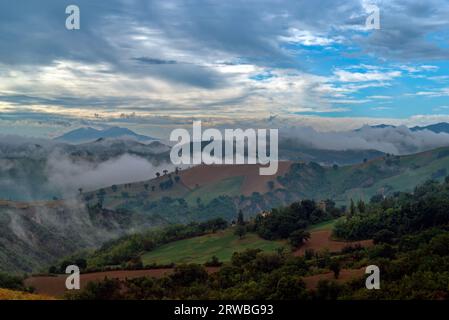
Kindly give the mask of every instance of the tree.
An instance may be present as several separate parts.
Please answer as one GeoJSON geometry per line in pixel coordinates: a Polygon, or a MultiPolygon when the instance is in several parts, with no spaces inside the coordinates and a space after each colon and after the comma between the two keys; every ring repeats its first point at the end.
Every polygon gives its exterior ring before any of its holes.
{"type": "Polygon", "coordinates": [[[329,267],[330,269],[334,274],[334,278],[337,279],[339,278],[340,270],[341,272],[341,267],[340,263],[336,260],[333,260],[330,265],[329,267]]]}
{"type": "Polygon", "coordinates": [[[269,189],[269,190],[273,190],[274,188],[274,184],[275,186],[274,181],[269,181],[267,182],[269,189]]]}
{"type": "Polygon", "coordinates": [[[245,224],[244,217],[242,210],[239,210],[238,214],[237,223],[239,225],[243,225],[245,224]]]}
{"type": "Polygon", "coordinates": [[[160,173],[158,172],[156,172],[156,177],[159,178],[160,177],[160,173]]]}
{"type": "Polygon", "coordinates": [[[349,216],[352,217],[356,214],[356,207],[352,198],[351,197],[350,203],[350,207],[349,216]]]}
{"type": "Polygon", "coordinates": [[[174,284],[178,286],[188,286],[194,283],[202,283],[206,282],[208,278],[208,274],[204,267],[200,265],[194,264],[189,264],[183,265],[176,266],[173,272],[170,277],[174,284]]]}
{"type": "Polygon", "coordinates": [[[116,192],[118,188],[117,185],[116,186],[115,184],[111,186],[112,191],[115,192],[116,192]]]}
{"type": "Polygon", "coordinates": [[[361,213],[364,213],[366,209],[366,207],[364,201],[360,199],[357,204],[358,211],[361,213]]]}
{"type": "Polygon", "coordinates": [[[168,171],[169,170],[165,169],[163,171],[164,175],[167,175],[168,171]]]}
{"type": "Polygon", "coordinates": [[[374,234],[373,238],[373,242],[376,244],[384,243],[391,244],[395,235],[393,232],[387,229],[383,229],[374,234]]]}
{"type": "Polygon", "coordinates": [[[210,257],[212,258],[204,264],[207,267],[219,267],[223,264],[219,261],[219,258],[214,255],[214,256],[210,257]]]}
{"type": "Polygon", "coordinates": [[[81,189],[80,187],[78,190],[80,194],[81,195],[83,191],[82,187],[81,189]]]}
{"type": "Polygon", "coordinates": [[[239,236],[239,240],[240,238],[241,240],[246,233],[246,230],[244,226],[240,225],[239,224],[236,228],[235,232],[233,233],[238,236],[239,236]]]}
{"type": "Polygon", "coordinates": [[[300,229],[291,233],[289,238],[290,242],[293,247],[297,248],[301,247],[304,243],[306,241],[309,239],[310,239],[310,233],[304,230],[305,229],[300,229]]]}

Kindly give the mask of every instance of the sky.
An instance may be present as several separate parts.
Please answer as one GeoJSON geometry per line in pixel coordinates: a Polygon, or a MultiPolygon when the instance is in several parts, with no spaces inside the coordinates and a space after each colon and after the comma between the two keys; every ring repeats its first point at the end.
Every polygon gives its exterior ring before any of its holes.
{"type": "Polygon", "coordinates": [[[408,1],[322,0],[184,1],[102,0],[50,0],[34,1],[17,0],[0,2],[0,132],[43,137],[51,137],[79,126],[99,126],[120,125],[154,136],[199,119],[211,125],[261,124],[266,126],[305,125],[324,131],[353,129],[365,124],[426,124],[449,120],[449,4],[447,0],[408,1]],[[80,30],[66,30],[66,6],[74,4],[80,8],[80,30]],[[379,7],[380,29],[366,28],[366,20],[372,13],[372,5],[379,7]]]}

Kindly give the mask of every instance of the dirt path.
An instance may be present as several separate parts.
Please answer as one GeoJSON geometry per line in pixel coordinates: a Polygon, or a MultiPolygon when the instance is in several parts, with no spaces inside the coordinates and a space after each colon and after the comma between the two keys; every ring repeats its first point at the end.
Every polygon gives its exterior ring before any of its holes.
{"type": "Polygon", "coordinates": [[[342,283],[350,281],[363,276],[365,273],[365,267],[360,269],[341,269],[338,280],[334,278],[334,273],[332,272],[326,273],[305,277],[303,279],[306,285],[307,289],[314,289],[317,287],[319,280],[334,280],[338,283],[342,283]]]}
{"type": "Polygon", "coordinates": [[[373,245],[372,240],[354,241],[335,241],[331,239],[332,230],[319,230],[311,232],[311,237],[301,248],[294,252],[294,255],[299,256],[304,254],[307,249],[311,249],[315,251],[315,252],[320,251],[327,249],[331,252],[336,252],[340,251],[345,247],[350,245],[355,246],[353,245],[359,244],[364,247],[368,247],[373,245]]]}

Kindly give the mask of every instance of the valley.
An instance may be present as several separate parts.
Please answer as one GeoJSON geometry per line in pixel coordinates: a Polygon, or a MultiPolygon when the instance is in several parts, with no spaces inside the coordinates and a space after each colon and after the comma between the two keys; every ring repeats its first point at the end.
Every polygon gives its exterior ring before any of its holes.
{"type": "Polygon", "coordinates": [[[2,270],[20,272],[38,271],[62,256],[82,250],[97,247],[106,241],[127,234],[168,225],[220,218],[231,221],[241,209],[247,217],[253,217],[259,213],[303,199],[314,199],[318,202],[331,199],[339,206],[348,206],[351,199],[368,201],[373,197],[384,197],[399,191],[413,191],[414,187],[430,179],[442,181],[449,171],[449,148],[440,148],[408,156],[397,156],[387,155],[358,164],[343,166],[324,166],[314,163],[284,161],[279,163],[278,177],[259,176],[257,165],[201,166],[172,171],[160,171],[158,177],[134,183],[118,184],[92,191],[83,191],[71,199],[30,202],[0,201],[0,214],[2,232],[0,256],[2,270]]]}

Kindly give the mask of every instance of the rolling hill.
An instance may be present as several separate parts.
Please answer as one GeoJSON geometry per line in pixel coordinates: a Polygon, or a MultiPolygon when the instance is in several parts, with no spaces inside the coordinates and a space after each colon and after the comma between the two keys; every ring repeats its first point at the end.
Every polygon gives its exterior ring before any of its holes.
{"type": "Polygon", "coordinates": [[[116,185],[90,192],[85,192],[77,198],[77,208],[70,205],[70,201],[30,202],[21,203],[5,201],[0,204],[1,233],[0,244],[0,264],[4,270],[24,271],[35,270],[63,256],[81,249],[97,247],[106,241],[125,234],[168,224],[198,222],[220,217],[229,221],[235,219],[238,210],[242,210],[248,218],[260,212],[308,198],[317,200],[332,199],[339,205],[346,205],[351,198],[355,200],[391,194],[397,191],[413,191],[414,187],[429,179],[442,180],[449,174],[449,148],[441,148],[408,156],[384,156],[358,164],[345,166],[322,166],[316,163],[290,162],[281,162],[277,177],[258,176],[258,166],[249,165],[235,166],[201,166],[164,174],[157,178],[140,182],[116,185]]]}
{"type": "Polygon", "coordinates": [[[351,198],[368,200],[375,195],[387,195],[397,191],[412,191],[415,186],[429,179],[442,180],[449,174],[449,148],[440,148],[434,150],[412,155],[402,156],[387,155],[358,164],[346,166],[322,166],[314,162],[306,163],[280,162],[278,175],[274,177],[259,176],[257,165],[233,165],[199,166],[162,176],[158,178],[142,182],[116,186],[85,194],[87,200],[93,205],[100,198],[107,209],[124,208],[150,214],[169,216],[176,222],[181,212],[181,223],[193,219],[206,219],[217,216],[229,219],[233,217],[238,209],[242,209],[250,215],[301,199],[307,198],[319,200],[332,199],[342,205],[347,204],[351,198]]]}
{"type": "Polygon", "coordinates": [[[161,265],[175,263],[175,264],[186,263],[194,263],[203,264],[208,261],[214,256],[218,258],[221,262],[230,260],[234,252],[240,252],[249,249],[260,249],[267,252],[272,252],[283,247],[288,247],[287,243],[280,241],[271,241],[265,240],[253,233],[249,233],[245,237],[241,239],[233,233],[233,227],[228,229],[214,233],[192,238],[169,243],[161,246],[153,250],[143,254],[141,257],[144,265],[158,264],[161,265]]]}

